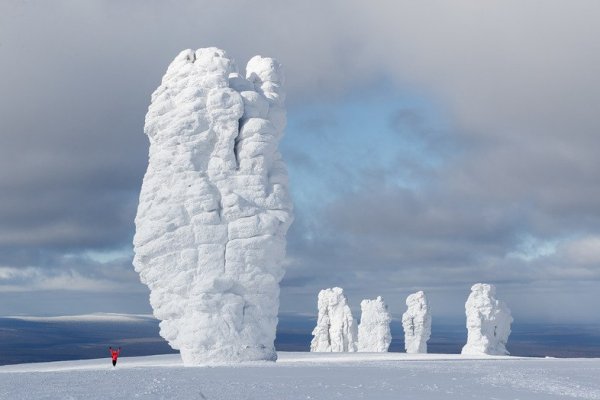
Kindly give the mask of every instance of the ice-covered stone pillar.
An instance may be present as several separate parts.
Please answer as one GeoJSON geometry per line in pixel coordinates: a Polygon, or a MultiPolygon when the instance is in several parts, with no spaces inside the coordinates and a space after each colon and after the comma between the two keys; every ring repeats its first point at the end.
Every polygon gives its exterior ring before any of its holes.
{"type": "Polygon", "coordinates": [[[257,56],[248,61],[244,78],[224,51],[216,48],[183,51],[173,60],[154,94],[146,116],[145,131],[150,143],[149,164],[142,186],[137,214],[133,264],[141,279],[150,289],[150,301],[155,315],[160,321],[160,333],[172,347],[179,350],[185,365],[251,360],[276,360],[274,346],[279,300],[279,283],[284,274],[285,236],[293,218],[286,169],[277,147],[285,126],[285,117],[282,66],[274,59],[257,56]]]}
{"type": "Polygon", "coordinates": [[[314,337],[311,342],[311,352],[355,352],[357,349],[356,345],[357,335],[357,327],[342,289],[338,287],[321,290],[318,296],[318,317],[317,324],[312,333],[314,337]]]}
{"type": "Polygon", "coordinates": [[[402,321],[405,337],[405,348],[407,353],[427,353],[427,342],[431,335],[431,316],[426,296],[423,291],[419,291],[408,296],[405,303],[408,307],[407,311],[403,314],[402,321]]]}
{"type": "Polygon", "coordinates": [[[472,286],[471,291],[465,306],[466,311],[468,336],[467,342],[462,350],[462,354],[475,355],[487,354],[492,355],[507,355],[510,353],[506,349],[507,341],[511,331],[510,327],[513,320],[509,309],[504,302],[499,301],[495,297],[496,289],[494,285],[478,283],[472,286]]]}
{"type": "Polygon", "coordinates": [[[358,352],[387,352],[391,343],[392,336],[390,328],[391,316],[386,305],[381,296],[373,300],[364,299],[361,303],[361,316],[360,323],[358,327],[358,352]]]}

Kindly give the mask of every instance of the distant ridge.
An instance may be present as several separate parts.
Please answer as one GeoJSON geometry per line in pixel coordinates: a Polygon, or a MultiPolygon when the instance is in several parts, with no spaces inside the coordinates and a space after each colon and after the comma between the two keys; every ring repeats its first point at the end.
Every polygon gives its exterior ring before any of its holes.
{"type": "Polygon", "coordinates": [[[156,320],[152,314],[132,314],[110,313],[93,313],[91,314],[72,315],[54,316],[1,316],[0,318],[16,319],[24,321],[39,322],[106,322],[110,321],[127,322],[136,322],[142,320],[156,320]]]}

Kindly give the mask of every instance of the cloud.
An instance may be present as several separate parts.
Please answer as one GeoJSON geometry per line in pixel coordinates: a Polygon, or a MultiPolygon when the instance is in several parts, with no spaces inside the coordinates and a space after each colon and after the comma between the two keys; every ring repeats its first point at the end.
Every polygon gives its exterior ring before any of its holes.
{"type": "MultiPolygon", "coordinates": [[[[600,50],[598,46],[600,3],[595,1],[563,2],[481,1],[463,0],[445,3],[398,1],[365,2],[333,0],[318,3],[238,0],[230,2],[137,0],[123,3],[96,0],[84,2],[60,1],[40,3],[9,1],[0,2],[0,257],[5,285],[40,290],[46,278],[65,286],[104,288],[131,268],[124,260],[116,270],[84,255],[121,249],[130,242],[139,188],[147,160],[147,142],[142,130],[146,106],[168,63],[183,48],[216,45],[227,49],[241,64],[256,53],[277,57],[287,68],[290,125],[283,145],[295,190],[298,218],[289,236],[290,269],[284,284],[282,309],[308,311],[318,288],[335,284],[345,284],[350,294],[370,296],[383,292],[399,301],[412,288],[429,288],[443,311],[445,302],[460,310],[463,292],[476,279],[496,281],[511,290],[524,285],[542,296],[548,291],[566,295],[555,281],[584,286],[581,299],[589,302],[597,280],[597,238],[600,233],[600,168],[598,124],[600,50]],[[527,250],[527,238],[534,238],[535,248],[527,250]],[[399,100],[397,93],[407,93],[410,101],[399,100]],[[77,263],[65,258],[65,254],[76,254],[77,263]]],[[[512,296],[531,305],[530,313],[541,312],[541,302],[526,296],[523,291],[512,296]]],[[[555,307],[568,317],[568,308],[555,307]]]]}
{"type": "Polygon", "coordinates": [[[0,266],[0,289],[3,293],[16,292],[59,291],[94,292],[100,293],[123,292],[130,292],[147,293],[139,283],[139,279],[136,273],[130,268],[130,256],[105,262],[100,262],[84,256],[66,254],[54,257],[46,256],[46,261],[52,257],[51,265],[35,266],[22,266],[18,267],[0,266]]]}
{"type": "MultiPolygon", "coordinates": [[[[290,245],[291,263],[287,277],[292,282],[303,282],[304,290],[282,291],[288,307],[297,307],[300,297],[316,293],[323,287],[341,285],[358,299],[384,294],[390,303],[402,306],[404,297],[412,291],[423,289],[432,293],[438,315],[460,315],[465,294],[472,283],[481,281],[495,283],[515,305],[519,316],[524,318],[575,319],[566,305],[581,302],[583,308],[596,293],[595,285],[600,284],[600,264],[598,260],[598,225],[585,208],[578,209],[578,197],[573,194],[573,209],[567,214],[561,214],[541,203],[536,207],[520,192],[502,192],[500,197],[489,194],[484,184],[477,188],[460,184],[451,178],[457,171],[453,160],[442,162],[440,169],[427,169],[421,177],[425,183],[417,188],[398,186],[393,180],[380,178],[394,175],[397,165],[390,166],[375,178],[369,169],[362,171],[366,177],[358,179],[359,185],[349,185],[347,190],[337,192],[337,197],[316,210],[308,218],[301,215],[291,232],[290,245]],[[547,296],[549,292],[558,292],[561,303],[554,306],[557,316],[540,309],[540,300],[530,297],[547,296]],[[568,291],[556,288],[559,282],[572,289],[568,291]],[[316,280],[302,279],[317,276],[316,280]]],[[[585,318],[585,313],[576,313],[577,318],[585,318]]],[[[526,194],[535,193],[536,187],[526,194]]]]}
{"type": "Polygon", "coordinates": [[[567,254],[568,258],[580,264],[592,266],[600,270],[600,236],[589,236],[568,243],[562,250],[567,254]]]}

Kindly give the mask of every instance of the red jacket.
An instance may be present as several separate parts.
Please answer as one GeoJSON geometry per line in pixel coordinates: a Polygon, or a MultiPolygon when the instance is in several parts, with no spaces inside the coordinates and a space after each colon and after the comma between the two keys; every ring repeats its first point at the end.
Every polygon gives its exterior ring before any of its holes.
{"type": "Polygon", "coordinates": [[[109,348],[109,350],[111,353],[112,360],[116,361],[120,353],[120,349],[115,350],[111,348],[109,348]]]}

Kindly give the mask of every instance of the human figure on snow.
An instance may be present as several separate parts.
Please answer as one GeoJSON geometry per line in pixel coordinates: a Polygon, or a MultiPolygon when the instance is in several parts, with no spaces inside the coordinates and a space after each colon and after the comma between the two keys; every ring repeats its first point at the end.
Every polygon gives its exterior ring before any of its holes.
{"type": "Polygon", "coordinates": [[[113,367],[115,367],[116,366],[117,360],[121,350],[121,347],[119,347],[116,350],[109,346],[109,350],[111,354],[113,367]]]}

